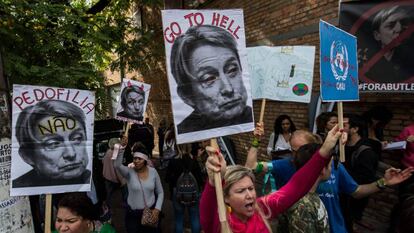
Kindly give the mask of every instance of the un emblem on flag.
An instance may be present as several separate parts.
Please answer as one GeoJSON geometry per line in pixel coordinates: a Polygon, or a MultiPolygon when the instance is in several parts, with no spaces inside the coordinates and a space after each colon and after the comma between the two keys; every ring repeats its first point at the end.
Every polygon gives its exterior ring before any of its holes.
{"type": "Polygon", "coordinates": [[[330,52],[330,57],[331,69],[336,80],[339,81],[345,81],[348,73],[348,52],[345,44],[342,43],[342,41],[333,41],[331,45],[330,52]]]}

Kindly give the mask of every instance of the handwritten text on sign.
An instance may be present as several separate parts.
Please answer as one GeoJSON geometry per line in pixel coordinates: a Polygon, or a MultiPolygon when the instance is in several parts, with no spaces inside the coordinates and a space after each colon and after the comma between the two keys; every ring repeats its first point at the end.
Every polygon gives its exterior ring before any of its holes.
{"type": "MultiPolygon", "coordinates": [[[[203,25],[207,22],[211,25],[223,28],[230,32],[236,39],[240,39],[238,33],[241,26],[235,24],[235,20],[225,15],[222,15],[218,13],[214,12],[211,18],[207,19],[201,11],[196,13],[191,13],[184,15],[184,19],[186,19],[188,23],[189,27],[203,25]]],[[[169,26],[164,29],[164,36],[165,40],[169,43],[173,43],[177,37],[182,34],[182,30],[178,22],[171,22],[169,26]]]]}

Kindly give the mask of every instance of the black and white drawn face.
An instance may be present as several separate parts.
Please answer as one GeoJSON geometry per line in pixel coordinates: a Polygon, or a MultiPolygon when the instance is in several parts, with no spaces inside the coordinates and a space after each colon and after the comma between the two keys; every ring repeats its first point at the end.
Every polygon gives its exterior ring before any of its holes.
{"type": "Polygon", "coordinates": [[[145,100],[144,96],[136,92],[135,92],[132,91],[127,94],[126,99],[125,113],[129,115],[131,117],[135,117],[142,116],[144,111],[144,108],[145,100]]]}
{"type": "Polygon", "coordinates": [[[86,132],[81,123],[77,120],[67,117],[46,116],[35,123],[33,131],[33,136],[36,141],[33,149],[33,153],[29,155],[25,155],[26,161],[41,175],[55,179],[60,179],[67,180],[75,178],[81,175],[86,169],[88,162],[88,156],[85,145],[86,141],[86,132]]]}
{"type": "Polygon", "coordinates": [[[241,115],[246,106],[247,92],[243,84],[241,67],[235,53],[231,50],[227,48],[209,45],[202,45],[194,49],[190,58],[189,70],[192,76],[191,85],[193,98],[186,98],[188,104],[198,111],[199,113],[212,119],[223,119],[227,120],[237,116],[241,115]]]}
{"type": "Polygon", "coordinates": [[[396,13],[392,14],[381,23],[378,29],[374,31],[374,38],[381,43],[382,47],[386,46],[387,45],[393,40],[400,35],[401,32],[407,29],[409,22],[408,16],[405,13],[401,12],[394,12],[396,13]]]}

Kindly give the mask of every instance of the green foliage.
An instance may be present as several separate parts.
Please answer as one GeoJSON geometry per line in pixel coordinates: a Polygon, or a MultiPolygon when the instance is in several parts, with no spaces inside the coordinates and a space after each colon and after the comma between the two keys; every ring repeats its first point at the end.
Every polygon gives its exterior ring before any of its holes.
{"type": "Polygon", "coordinates": [[[91,1],[81,0],[34,0],[30,1],[16,0],[0,0],[0,49],[4,62],[5,75],[11,83],[54,86],[94,90],[98,99],[102,99],[104,95],[103,82],[103,71],[110,68],[119,70],[123,66],[131,70],[149,66],[148,61],[159,60],[163,54],[159,52],[148,52],[143,56],[137,56],[141,48],[155,42],[154,36],[160,36],[159,29],[146,32],[136,27],[131,17],[131,9],[137,7],[150,6],[158,10],[162,1],[138,0],[95,0],[91,1]],[[95,8],[99,3],[101,7],[95,8]],[[121,63],[119,56],[123,58],[121,63]]]}

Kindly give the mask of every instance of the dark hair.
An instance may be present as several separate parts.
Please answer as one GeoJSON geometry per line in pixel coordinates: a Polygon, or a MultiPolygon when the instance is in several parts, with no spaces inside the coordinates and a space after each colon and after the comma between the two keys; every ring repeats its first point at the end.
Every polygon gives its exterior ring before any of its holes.
{"type": "Polygon", "coordinates": [[[282,123],[286,118],[290,123],[290,125],[289,132],[292,133],[295,131],[296,131],[296,127],[292,120],[291,119],[288,115],[282,114],[284,115],[280,115],[275,119],[274,126],[274,137],[273,148],[274,148],[278,139],[279,133],[280,135],[283,131],[282,127],[282,123]]]}
{"type": "Polygon", "coordinates": [[[79,122],[84,130],[86,137],[85,114],[80,108],[73,104],[65,101],[57,100],[42,100],[34,105],[24,108],[22,112],[19,115],[16,124],[16,132],[15,134],[20,146],[19,153],[31,153],[31,150],[33,150],[33,144],[35,144],[39,141],[34,136],[33,129],[34,131],[35,124],[39,122],[42,118],[50,116],[61,117],[67,117],[79,122]]]}
{"type": "Polygon", "coordinates": [[[239,54],[237,48],[237,43],[231,34],[222,28],[209,25],[201,25],[199,26],[193,26],[188,29],[185,34],[181,35],[175,40],[171,50],[170,64],[172,73],[177,85],[177,92],[186,96],[190,95],[192,91],[191,86],[191,75],[188,68],[190,57],[195,49],[204,45],[208,45],[230,49],[236,56],[241,69],[239,54]]]}
{"type": "Polygon", "coordinates": [[[293,162],[297,170],[304,166],[312,157],[315,152],[321,147],[321,145],[316,143],[309,143],[302,146],[298,149],[295,157],[293,158],[293,162]]]}
{"type": "Polygon", "coordinates": [[[144,89],[139,87],[136,85],[130,85],[132,86],[128,86],[122,90],[121,95],[121,106],[125,109],[127,105],[126,100],[127,102],[127,97],[129,93],[134,92],[142,96],[145,101],[145,93],[144,89]]]}
{"type": "Polygon", "coordinates": [[[317,132],[319,134],[324,134],[325,132],[327,122],[333,117],[337,117],[337,114],[334,112],[323,112],[316,118],[316,122],[317,132]]]}
{"type": "Polygon", "coordinates": [[[132,154],[136,152],[139,152],[144,154],[147,155],[149,154],[148,151],[146,147],[142,142],[139,141],[134,143],[131,149],[132,154]]]}
{"type": "Polygon", "coordinates": [[[58,208],[67,208],[72,212],[77,215],[85,219],[90,220],[98,220],[99,216],[98,211],[97,211],[89,197],[83,192],[75,192],[71,193],[66,193],[60,200],[58,204],[58,208]]]}
{"type": "Polygon", "coordinates": [[[366,120],[368,129],[374,126],[374,130],[376,138],[377,138],[382,141],[383,139],[383,130],[388,123],[390,122],[393,117],[393,114],[387,107],[383,106],[375,106],[370,109],[362,114],[362,117],[366,120]],[[373,121],[371,120],[377,120],[378,122],[375,126],[373,125],[373,121]]]}
{"type": "Polygon", "coordinates": [[[348,114],[344,115],[344,117],[349,119],[349,128],[353,128],[358,127],[358,129],[357,133],[363,138],[367,138],[368,136],[368,131],[367,124],[366,120],[362,117],[358,115],[354,114],[348,114]]]}
{"type": "Polygon", "coordinates": [[[390,122],[393,117],[393,114],[387,107],[383,106],[374,106],[367,111],[362,114],[362,117],[366,120],[369,125],[373,123],[372,122],[373,119],[378,121],[384,126],[390,122]]]}

